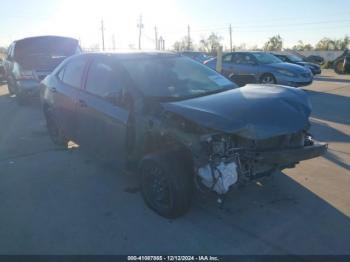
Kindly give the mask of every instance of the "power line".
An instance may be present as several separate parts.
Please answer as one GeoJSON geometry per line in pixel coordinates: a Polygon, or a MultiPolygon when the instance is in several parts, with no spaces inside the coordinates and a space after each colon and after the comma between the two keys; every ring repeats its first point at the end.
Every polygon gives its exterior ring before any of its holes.
{"type": "MultiPolygon", "coordinates": [[[[241,31],[240,29],[268,28],[283,27],[303,26],[318,25],[326,24],[339,23],[350,22],[350,19],[344,19],[340,20],[327,20],[311,22],[296,23],[280,24],[282,23],[276,24],[268,24],[250,25],[248,26],[244,25],[240,26],[232,27],[233,29],[241,31]]],[[[191,33],[207,32],[212,31],[222,31],[227,30],[227,26],[219,26],[215,27],[204,27],[195,29],[191,29],[191,33]]],[[[173,32],[169,32],[166,34],[180,34],[180,31],[174,31],[173,32]]]]}

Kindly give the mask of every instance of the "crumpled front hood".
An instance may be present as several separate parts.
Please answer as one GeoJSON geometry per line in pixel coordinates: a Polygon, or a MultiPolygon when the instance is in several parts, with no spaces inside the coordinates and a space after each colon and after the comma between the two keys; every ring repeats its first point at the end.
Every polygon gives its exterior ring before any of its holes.
{"type": "Polygon", "coordinates": [[[264,139],[280,135],[294,133],[309,127],[309,118],[311,111],[311,106],[304,91],[297,89],[288,87],[272,85],[256,85],[252,84],[244,87],[206,96],[181,101],[161,103],[165,110],[179,115],[203,127],[237,135],[251,139],[264,139]]]}

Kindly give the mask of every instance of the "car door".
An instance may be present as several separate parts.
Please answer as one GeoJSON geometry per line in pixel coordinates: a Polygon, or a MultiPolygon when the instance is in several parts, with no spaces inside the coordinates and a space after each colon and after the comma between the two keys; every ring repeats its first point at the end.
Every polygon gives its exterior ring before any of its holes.
{"type": "Polygon", "coordinates": [[[126,142],[126,136],[129,114],[129,110],[120,104],[118,104],[118,97],[125,91],[126,87],[123,74],[117,64],[111,59],[107,57],[102,57],[92,60],[87,73],[84,89],[79,96],[76,110],[78,117],[77,121],[78,125],[78,139],[83,146],[100,158],[107,160],[113,160],[121,165],[125,162],[126,142]]]}
{"type": "Polygon", "coordinates": [[[246,83],[255,83],[257,82],[257,78],[259,71],[259,67],[255,57],[248,53],[236,53],[232,58],[233,65],[233,69],[236,75],[238,75],[240,79],[246,83]]]}
{"type": "Polygon", "coordinates": [[[81,92],[83,76],[87,66],[88,58],[85,56],[80,56],[69,60],[61,69],[56,76],[56,82],[55,86],[48,86],[50,94],[52,98],[52,104],[56,118],[61,127],[68,138],[72,140],[76,141],[77,135],[76,103],[81,92]]]}
{"type": "Polygon", "coordinates": [[[223,56],[222,61],[222,74],[229,77],[232,74],[234,74],[234,67],[232,62],[232,58],[233,54],[231,53],[223,56]]]}

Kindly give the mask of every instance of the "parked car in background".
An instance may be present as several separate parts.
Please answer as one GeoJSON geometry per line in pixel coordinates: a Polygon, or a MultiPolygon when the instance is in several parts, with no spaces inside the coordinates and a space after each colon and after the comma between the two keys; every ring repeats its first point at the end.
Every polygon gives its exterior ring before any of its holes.
{"type": "Polygon", "coordinates": [[[5,69],[9,92],[11,94],[15,94],[19,103],[22,104],[28,100],[31,97],[39,94],[39,85],[41,80],[42,80],[48,75],[66,58],[70,56],[81,52],[78,42],[78,40],[72,38],[56,36],[39,36],[37,37],[31,37],[15,41],[10,45],[5,62],[5,69]]]}
{"type": "Polygon", "coordinates": [[[265,85],[250,85],[240,88],[228,79],[202,64],[177,54],[165,52],[139,52],[133,53],[106,54],[92,53],[74,56],[64,61],[55,71],[42,81],[41,98],[50,136],[56,144],[67,146],[68,140],[72,140],[95,155],[131,167],[138,167],[143,198],[148,206],[164,217],[174,218],[184,214],[190,207],[193,191],[195,187],[215,193],[219,196],[225,195],[235,184],[243,183],[285,168],[291,168],[301,161],[322,155],[327,150],[327,145],[315,142],[308,133],[311,108],[307,96],[304,91],[289,87],[265,85]]]}
{"type": "Polygon", "coordinates": [[[322,65],[324,62],[324,58],[320,56],[316,55],[312,55],[305,57],[306,56],[302,56],[302,57],[305,62],[315,63],[314,64],[322,65]]]}
{"type": "Polygon", "coordinates": [[[5,79],[5,74],[4,63],[2,58],[0,58],[0,82],[4,81],[5,79]]]}
{"type": "Polygon", "coordinates": [[[321,69],[320,65],[317,64],[304,61],[303,58],[300,57],[293,54],[287,53],[278,53],[274,52],[270,54],[272,54],[277,57],[284,62],[295,64],[306,67],[307,68],[311,70],[311,71],[314,75],[319,74],[321,74],[321,69]]]}
{"type": "MultiPolygon", "coordinates": [[[[269,53],[263,52],[235,52],[224,54],[222,60],[222,74],[231,79],[241,78],[245,80],[245,84],[252,83],[273,84],[288,85],[286,86],[299,87],[309,85],[313,82],[313,74],[309,69],[302,66],[283,62],[283,61],[269,53]]],[[[216,58],[215,58],[205,62],[206,65],[214,69],[216,68],[216,58]]]]}
{"type": "Polygon", "coordinates": [[[350,74],[350,55],[349,50],[345,50],[343,54],[336,59],[335,60],[333,63],[333,65],[334,69],[337,74],[350,74]]]}
{"type": "Polygon", "coordinates": [[[203,63],[208,60],[212,58],[212,56],[210,56],[203,52],[187,51],[182,51],[184,52],[179,52],[180,54],[191,58],[201,63],[203,63]]]}

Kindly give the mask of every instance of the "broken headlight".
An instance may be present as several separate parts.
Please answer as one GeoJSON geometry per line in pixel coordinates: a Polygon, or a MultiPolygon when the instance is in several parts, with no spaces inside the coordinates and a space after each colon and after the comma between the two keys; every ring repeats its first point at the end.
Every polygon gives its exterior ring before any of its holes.
{"type": "Polygon", "coordinates": [[[211,136],[207,135],[209,136],[204,136],[203,135],[202,140],[205,144],[205,146],[210,156],[211,155],[216,155],[223,156],[225,155],[227,150],[230,146],[229,140],[231,140],[228,137],[220,135],[215,135],[211,136]]]}

